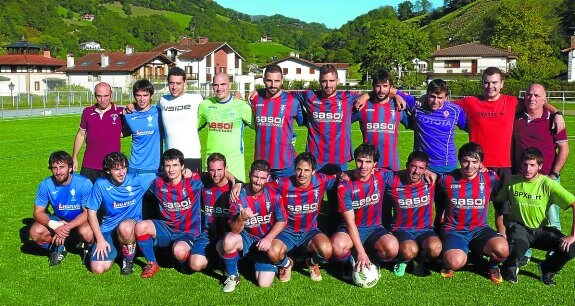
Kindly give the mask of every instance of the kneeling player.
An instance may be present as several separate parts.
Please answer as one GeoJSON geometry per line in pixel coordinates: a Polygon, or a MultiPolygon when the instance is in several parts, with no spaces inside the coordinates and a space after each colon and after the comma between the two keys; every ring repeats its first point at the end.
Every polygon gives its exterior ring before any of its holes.
{"type": "Polygon", "coordinates": [[[414,269],[414,273],[421,276],[429,275],[429,271],[426,264],[440,255],[442,247],[441,241],[433,228],[433,198],[435,190],[435,182],[429,183],[422,178],[426,171],[429,158],[425,152],[415,151],[409,155],[405,170],[397,172],[387,183],[385,192],[387,197],[391,199],[393,211],[392,231],[399,242],[399,251],[398,262],[394,267],[394,275],[403,276],[408,262],[417,258],[414,269]]]}
{"type": "Polygon", "coordinates": [[[148,262],[140,277],[151,278],[159,269],[154,251],[154,246],[167,247],[171,245],[173,254],[177,261],[184,265],[189,259],[189,265],[193,270],[197,270],[198,265],[190,255],[191,248],[201,232],[201,193],[203,186],[199,174],[193,173],[191,178],[183,178],[184,162],[184,157],[180,150],[170,149],[163,153],[162,157],[163,163],[164,177],[157,177],[152,183],[149,190],[158,198],[162,219],[158,220],[145,220],[137,224],[135,229],[139,247],[148,262]]]}
{"type": "MultiPolygon", "coordinates": [[[[352,247],[357,252],[356,269],[362,269],[368,266],[370,261],[365,248],[375,251],[377,258],[381,261],[388,262],[397,256],[398,248],[398,241],[389,231],[382,226],[382,218],[383,194],[387,178],[392,175],[391,171],[383,170],[374,172],[374,168],[379,158],[378,148],[368,143],[363,143],[355,149],[354,154],[356,168],[348,181],[341,182],[338,187],[338,196],[339,210],[342,214],[345,225],[340,227],[338,231],[331,238],[333,249],[333,255],[338,261],[354,263],[354,259],[350,256],[352,247]]],[[[351,278],[351,267],[345,269],[344,278],[351,278]]]]}
{"type": "Polygon", "coordinates": [[[464,145],[459,149],[458,158],[461,168],[446,174],[442,174],[439,186],[445,190],[449,201],[445,214],[445,222],[442,227],[441,236],[444,250],[443,257],[444,267],[441,271],[442,276],[449,278],[453,277],[453,271],[461,268],[467,263],[467,254],[469,249],[478,254],[483,254],[491,258],[488,271],[492,282],[501,285],[502,279],[498,265],[509,256],[509,248],[506,239],[491,228],[487,223],[489,201],[491,193],[499,188],[499,179],[493,171],[480,172],[484,155],[483,151],[478,144],[471,142],[464,145]]]}
{"type": "Polygon", "coordinates": [[[228,275],[224,287],[224,292],[232,292],[239,282],[239,275],[237,265],[240,256],[245,257],[249,253],[254,256],[256,279],[260,287],[271,287],[275,276],[276,267],[268,261],[266,253],[269,249],[274,238],[286,227],[286,216],[281,195],[266,185],[270,178],[270,167],[268,161],[257,160],[252,163],[249,175],[250,180],[249,184],[243,187],[240,193],[238,201],[230,203],[230,223],[231,231],[225,235],[223,242],[223,259],[225,263],[228,275]]]}
{"type": "Polygon", "coordinates": [[[49,158],[48,165],[53,175],[41,181],[36,195],[33,215],[36,222],[30,228],[30,238],[43,248],[51,251],[49,266],[59,265],[66,255],[64,243],[68,242],[71,235],[86,243],[85,247],[88,248],[94,242],[93,234],[87,221],[86,213],[82,209],[92,189],[92,184],[90,180],[72,171],[73,163],[72,157],[64,151],[52,152],[49,158]],[[47,205],[52,206],[53,214],[47,214],[47,205]]]}

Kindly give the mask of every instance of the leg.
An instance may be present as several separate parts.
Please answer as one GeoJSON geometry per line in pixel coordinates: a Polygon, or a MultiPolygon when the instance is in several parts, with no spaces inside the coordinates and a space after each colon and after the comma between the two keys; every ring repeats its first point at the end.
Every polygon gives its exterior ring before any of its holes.
{"type": "Polygon", "coordinates": [[[378,239],[374,244],[374,248],[376,251],[379,258],[383,261],[388,262],[394,259],[398,255],[399,247],[399,243],[396,237],[390,234],[385,234],[378,239]]]}
{"type": "Polygon", "coordinates": [[[31,226],[30,231],[30,237],[32,240],[43,248],[47,250],[49,250],[49,246],[51,243],[52,239],[52,235],[49,229],[43,225],[36,222],[31,226]]]}
{"type": "Polygon", "coordinates": [[[128,219],[121,222],[116,230],[118,235],[118,241],[121,247],[123,257],[121,273],[123,275],[128,275],[133,273],[133,260],[135,256],[136,250],[136,242],[135,227],[136,223],[133,219],[128,219]]]}
{"type": "Polygon", "coordinates": [[[351,254],[351,250],[353,247],[353,243],[351,239],[347,233],[343,232],[337,232],[331,237],[332,251],[332,255],[336,261],[346,261],[351,254]]]}
{"type": "Polygon", "coordinates": [[[312,264],[316,264],[323,263],[327,262],[332,256],[333,250],[331,243],[329,239],[326,235],[322,233],[318,233],[312,238],[308,244],[306,249],[310,252],[314,253],[314,256],[312,258],[312,264]]]}
{"type": "Polygon", "coordinates": [[[108,271],[112,268],[113,261],[117,256],[117,251],[116,246],[112,237],[113,232],[103,232],[102,234],[106,242],[110,245],[110,249],[107,254],[103,257],[98,258],[95,254],[95,251],[97,247],[97,242],[93,245],[91,253],[90,264],[90,268],[92,273],[96,274],[100,274],[104,273],[108,271]]]}
{"type": "Polygon", "coordinates": [[[266,288],[271,287],[273,283],[275,276],[275,272],[265,271],[256,271],[256,279],[259,287],[266,288]]]}
{"type": "Polygon", "coordinates": [[[235,277],[239,276],[238,267],[238,262],[240,257],[239,253],[244,249],[243,244],[242,236],[230,232],[225,235],[222,243],[223,251],[222,257],[224,261],[228,275],[235,276],[235,277]]]}
{"type": "Polygon", "coordinates": [[[442,243],[440,239],[437,235],[431,235],[423,240],[420,245],[421,251],[419,255],[419,259],[426,261],[432,260],[436,258],[441,254],[442,248],[442,243]]]}
{"type": "Polygon", "coordinates": [[[91,228],[88,223],[85,223],[77,227],[77,229],[78,233],[83,241],[90,245],[92,245],[94,242],[94,236],[91,228]]]}
{"type": "Polygon", "coordinates": [[[448,271],[455,271],[460,269],[467,263],[468,242],[467,238],[463,235],[468,234],[465,232],[449,232],[443,234],[442,239],[444,249],[443,258],[443,263],[444,267],[442,270],[442,275],[445,277],[451,277],[454,275],[448,271]]]}
{"type": "Polygon", "coordinates": [[[138,245],[140,250],[148,262],[157,263],[154,250],[154,243],[153,239],[155,239],[157,235],[156,226],[152,220],[143,220],[145,221],[138,222],[135,226],[135,233],[137,237],[138,245]]]}

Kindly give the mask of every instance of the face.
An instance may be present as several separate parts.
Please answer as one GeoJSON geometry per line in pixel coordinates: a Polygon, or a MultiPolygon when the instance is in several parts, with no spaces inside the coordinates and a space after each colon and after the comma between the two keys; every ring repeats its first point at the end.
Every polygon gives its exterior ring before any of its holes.
{"type": "Polygon", "coordinates": [[[309,163],[305,161],[301,161],[296,165],[295,170],[296,181],[299,188],[300,187],[304,188],[308,186],[309,186],[312,177],[315,173],[315,170],[312,169],[312,165],[309,163]]]}
{"type": "Polygon", "coordinates": [[[522,161],[521,166],[521,172],[524,178],[529,180],[537,177],[542,167],[542,165],[538,164],[536,160],[534,159],[530,159],[522,161]]]}
{"type": "Polygon", "coordinates": [[[329,74],[325,74],[320,77],[320,82],[322,90],[323,93],[325,97],[331,97],[336,94],[337,87],[339,83],[339,81],[336,74],[332,73],[327,73],[329,74]]]}
{"type": "Polygon", "coordinates": [[[542,110],[543,106],[546,102],[546,95],[545,91],[543,87],[539,85],[534,85],[529,87],[529,88],[525,93],[525,105],[527,110],[531,111],[535,111],[542,110]]]}
{"type": "Polygon", "coordinates": [[[377,101],[381,102],[386,100],[388,98],[391,86],[388,81],[383,81],[385,82],[379,82],[373,86],[373,90],[376,96],[377,101]]]}
{"type": "Polygon", "coordinates": [[[219,186],[225,184],[226,166],[225,168],[224,162],[220,160],[215,160],[217,161],[213,161],[208,164],[208,171],[211,178],[214,183],[215,184],[219,186]]]}
{"type": "Polygon", "coordinates": [[[503,80],[501,79],[501,75],[496,73],[497,74],[490,75],[486,75],[483,80],[483,85],[484,97],[489,101],[497,100],[499,98],[501,89],[503,88],[503,80]]]}
{"type": "Polygon", "coordinates": [[[172,96],[177,98],[178,97],[184,94],[185,84],[184,77],[182,76],[178,76],[172,75],[171,77],[170,75],[168,82],[169,90],[172,96]]]}
{"type": "Polygon", "coordinates": [[[422,179],[425,172],[427,168],[427,163],[423,161],[413,160],[407,165],[407,169],[408,177],[410,181],[410,183],[414,184],[419,183],[422,179]]]}
{"type": "Polygon", "coordinates": [[[110,103],[111,95],[111,91],[109,86],[105,84],[100,84],[95,87],[95,96],[97,101],[97,105],[99,109],[106,109],[109,107],[110,103]]]}
{"type": "Polygon", "coordinates": [[[447,96],[445,92],[441,92],[437,93],[428,93],[427,95],[427,99],[428,107],[432,110],[434,111],[439,109],[442,108],[445,102],[447,96]]]}
{"type": "Polygon", "coordinates": [[[275,72],[271,73],[266,73],[264,77],[264,81],[266,92],[268,98],[272,98],[279,94],[281,90],[283,79],[282,73],[278,72],[275,72]]]}
{"type": "Polygon", "coordinates": [[[122,184],[124,181],[126,176],[127,170],[126,165],[119,165],[109,170],[109,173],[113,181],[118,184],[122,184]]]}
{"type": "Polygon", "coordinates": [[[269,173],[265,171],[255,170],[250,175],[250,188],[253,194],[259,194],[263,189],[265,185],[269,180],[269,173]]]}
{"type": "Polygon", "coordinates": [[[135,98],[137,105],[137,109],[140,111],[146,111],[150,108],[151,104],[151,95],[148,91],[142,90],[137,90],[135,94],[135,98]]]}
{"type": "Polygon", "coordinates": [[[164,170],[168,178],[171,182],[178,182],[181,180],[184,167],[177,158],[173,160],[164,160],[163,163],[164,170]]]}
{"type": "Polygon", "coordinates": [[[356,173],[359,174],[359,178],[362,179],[369,179],[372,173],[375,166],[375,161],[374,161],[372,156],[360,156],[355,159],[356,169],[356,173]]]}
{"type": "Polygon", "coordinates": [[[468,179],[471,179],[475,178],[481,167],[481,162],[480,160],[473,157],[468,156],[464,156],[460,161],[461,170],[460,168],[460,170],[463,176],[468,179]]]}
{"type": "Polygon", "coordinates": [[[59,185],[65,184],[69,182],[71,178],[70,174],[72,173],[72,168],[66,163],[62,161],[57,161],[52,164],[51,167],[52,174],[54,178],[59,185]]]}
{"type": "Polygon", "coordinates": [[[227,76],[219,74],[215,76],[213,81],[212,88],[216,96],[219,101],[223,101],[227,100],[230,96],[230,91],[229,80],[227,76]]]}

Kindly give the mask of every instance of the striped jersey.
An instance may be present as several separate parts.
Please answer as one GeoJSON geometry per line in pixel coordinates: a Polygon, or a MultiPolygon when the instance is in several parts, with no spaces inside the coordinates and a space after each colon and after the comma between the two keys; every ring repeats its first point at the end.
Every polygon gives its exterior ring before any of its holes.
{"type": "Polygon", "coordinates": [[[245,188],[249,188],[247,184],[241,191],[238,202],[230,201],[230,221],[236,218],[240,212],[240,206],[243,209],[250,208],[253,213],[257,215],[245,221],[244,226],[244,230],[253,235],[262,238],[268,233],[276,222],[286,221],[286,214],[281,195],[276,191],[268,187],[264,187],[263,192],[255,198],[252,196],[248,195],[245,188]]]}
{"type": "Polygon", "coordinates": [[[172,229],[176,233],[186,233],[198,236],[201,231],[201,193],[203,186],[201,179],[197,173],[193,173],[192,178],[183,178],[179,183],[174,185],[163,178],[158,177],[151,183],[150,190],[159,200],[160,211],[165,221],[166,225],[172,229]]]}
{"type": "Polygon", "coordinates": [[[253,113],[255,118],[254,122],[256,133],[254,156],[255,160],[259,159],[268,161],[272,169],[283,169],[293,167],[293,163],[296,153],[291,141],[293,134],[293,124],[294,118],[299,125],[303,124],[303,118],[302,109],[299,103],[291,93],[282,91],[281,95],[276,98],[270,99],[263,96],[256,95],[252,101],[253,113]]]}
{"type": "Polygon", "coordinates": [[[211,182],[204,182],[204,189],[202,190],[203,220],[203,230],[207,232],[211,238],[220,238],[227,230],[227,220],[229,216],[229,199],[231,187],[229,183],[221,187],[215,185],[211,182]]]}

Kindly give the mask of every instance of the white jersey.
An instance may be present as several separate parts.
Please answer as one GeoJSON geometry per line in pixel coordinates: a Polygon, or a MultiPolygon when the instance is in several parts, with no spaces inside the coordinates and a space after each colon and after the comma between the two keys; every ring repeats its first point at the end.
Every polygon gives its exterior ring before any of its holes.
{"type": "Polygon", "coordinates": [[[170,94],[162,96],[159,103],[162,121],[165,133],[165,144],[167,149],[174,148],[178,149],[183,153],[185,158],[201,159],[201,147],[198,132],[198,110],[199,106],[204,99],[200,94],[192,94],[184,93],[182,96],[175,98],[170,94]]]}

